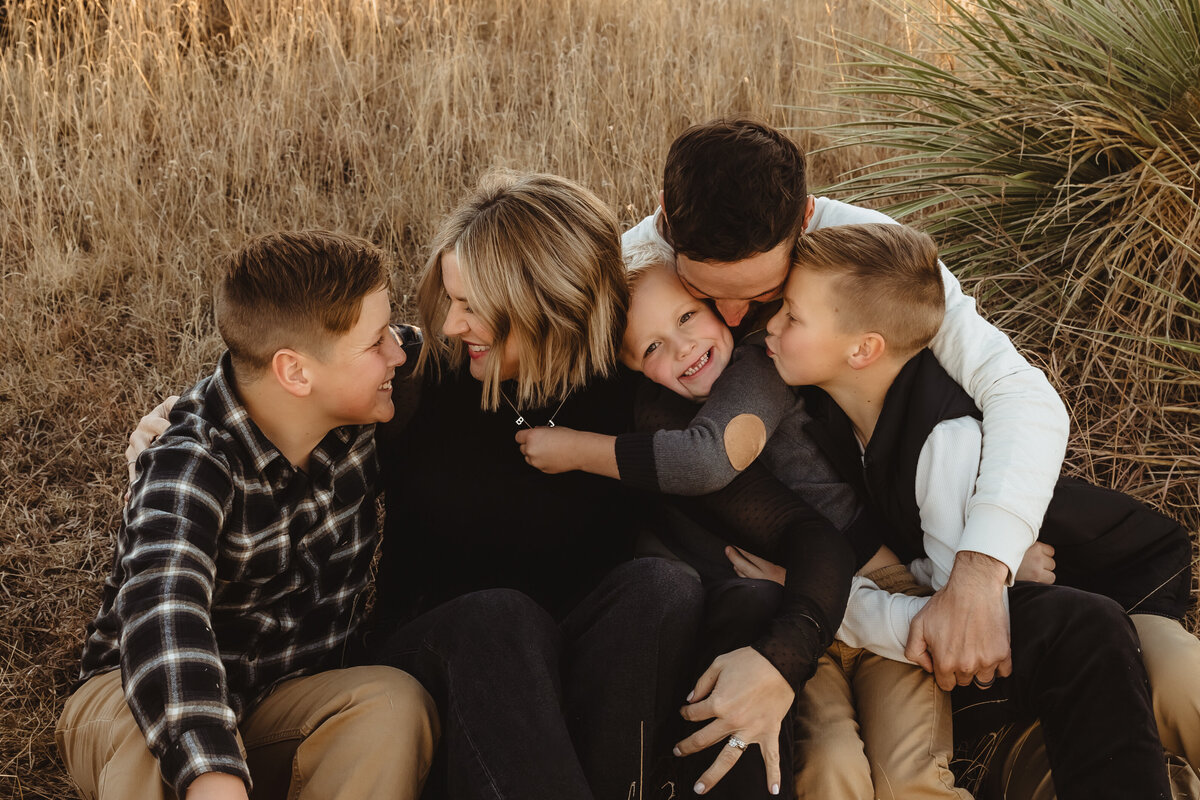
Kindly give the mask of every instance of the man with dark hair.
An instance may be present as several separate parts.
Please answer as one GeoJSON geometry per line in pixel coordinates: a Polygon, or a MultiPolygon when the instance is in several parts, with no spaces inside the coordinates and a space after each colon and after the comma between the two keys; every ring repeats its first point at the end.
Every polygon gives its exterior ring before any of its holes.
{"type": "MultiPolygon", "coordinates": [[[[1069,423],[1063,404],[1043,374],[1025,361],[1005,335],[983,320],[952,274],[942,266],[946,305],[945,320],[930,346],[947,373],[969,393],[983,413],[984,446],[975,500],[969,509],[950,578],[912,623],[905,655],[931,672],[944,690],[976,681],[984,686],[1011,671],[1008,611],[1003,600],[1025,553],[1035,539],[1058,476],[1066,444],[1069,423]]],[[[817,229],[847,224],[895,222],[882,213],[807,194],[803,153],[796,144],[772,127],[748,119],[716,120],[691,127],[678,137],[668,153],[660,209],[623,235],[626,249],[648,241],[664,241],[674,246],[679,279],[692,295],[711,302],[740,342],[761,329],[778,308],[797,237],[817,229]]]]}
{"type": "Polygon", "coordinates": [[[801,231],[808,198],[805,179],[805,158],[797,146],[782,133],[769,127],[737,121],[718,120],[708,125],[691,127],[677,138],[670,148],[664,176],[663,205],[672,210],[665,230],[678,258],[702,262],[742,262],[773,250],[782,243],[793,240],[801,231]],[[708,170],[695,170],[695,164],[708,164],[708,170]],[[769,189],[757,184],[761,181],[769,181],[769,189]]]}

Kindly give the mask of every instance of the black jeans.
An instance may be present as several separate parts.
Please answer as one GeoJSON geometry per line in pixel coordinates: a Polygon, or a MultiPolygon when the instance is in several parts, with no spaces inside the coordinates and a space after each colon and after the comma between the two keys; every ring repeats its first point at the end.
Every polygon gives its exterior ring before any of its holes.
{"type": "Polygon", "coordinates": [[[1041,721],[1056,794],[1060,800],[1091,800],[1171,797],[1163,753],[1151,705],[1149,688],[1136,631],[1120,605],[1106,597],[1063,586],[1019,583],[1009,590],[1013,673],[985,691],[971,685],[954,690],[955,726],[992,726],[1007,721],[1041,721]]]}
{"type": "Polygon", "coordinates": [[[509,589],[491,589],[460,596],[435,608],[383,639],[370,659],[403,669],[416,677],[436,700],[442,723],[441,739],[426,796],[461,798],[597,798],[656,797],[660,787],[650,783],[650,768],[674,743],[662,731],[672,728],[685,694],[682,683],[693,649],[704,602],[699,582],[671,562],[647,557],[619,565],[560,623],[526,595],[509,589]]]}

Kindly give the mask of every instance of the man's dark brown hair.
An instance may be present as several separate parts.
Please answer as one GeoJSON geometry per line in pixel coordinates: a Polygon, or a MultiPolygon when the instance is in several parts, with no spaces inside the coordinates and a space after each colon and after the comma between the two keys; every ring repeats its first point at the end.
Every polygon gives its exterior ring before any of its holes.
{"type": "Polygon", "coordinates": [[[383,251],[364,239],[325,231],[275,232],[249,241],[225,260],[217,292],[216,314],[218,329],[233,358],[235,373],[245,380],[267,368],[278,349],[290,348],[322,357],[333,338],[350,330],[358,321],[363,299],[373,291],[390,286],[389,259],[383,251]]]}
{"type": "Polygon", "coordinates": [[[782,133],[765,124],[745,119],[721,119],[690,127],[674,141],[668,153],[663,183],[666,232],[676,251],[693,260],[727,262],[736,261],[774,249],[781,242],[798,237],[807,198],[804,155],[798,146],[782,133]]]}

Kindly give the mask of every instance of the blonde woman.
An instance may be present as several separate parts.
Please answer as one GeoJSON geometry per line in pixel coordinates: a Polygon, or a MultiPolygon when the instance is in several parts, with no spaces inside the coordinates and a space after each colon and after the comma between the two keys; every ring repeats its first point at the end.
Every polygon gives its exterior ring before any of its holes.
{"type": "Polygon", "coordinates": [[[440,226],[416,293],[426,335],[419,358],[419,403],[410,420],[378,431],[387,511],[384,552],[378,579],[373,659],[387,664],[409,664],[437,702],[443,724],[443,759],[433,769],[448,797],[621,797],[646,784],[653,753],[670,753],[670,741],[653,745],[666,721],[676,718],[702,600],[698,582],[676,565],[658,558],[632,559],[635,525],[644,517],[643,506],[614,482],[582,475],[547,476],[525,464],[514,438],[522,428],[564,424],[617,433],[631,426],[631,376],[617,371],[616,353],[628,303],[617,220],[595,196],[570,181],[550,175],[491,174],[440,226]]]}

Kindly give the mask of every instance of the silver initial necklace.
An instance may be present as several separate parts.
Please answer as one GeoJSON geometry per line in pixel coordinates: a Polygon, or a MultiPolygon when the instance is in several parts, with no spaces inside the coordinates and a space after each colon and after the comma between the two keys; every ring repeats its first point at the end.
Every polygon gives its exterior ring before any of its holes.
{"type": "MultiPolygon", "coordinates": [[[[527,421],[522,413],[507,396],[503,389],[501,393],[504,400],[517,415],[515,423],[518,427],[523,425],[531,430],[534,426],[527,421]]],[[[554,420],[557,415],[561,410],[572,393],[568,392],[558,407],[550,417],[545,427],[556,428],[554,420]]]]}

